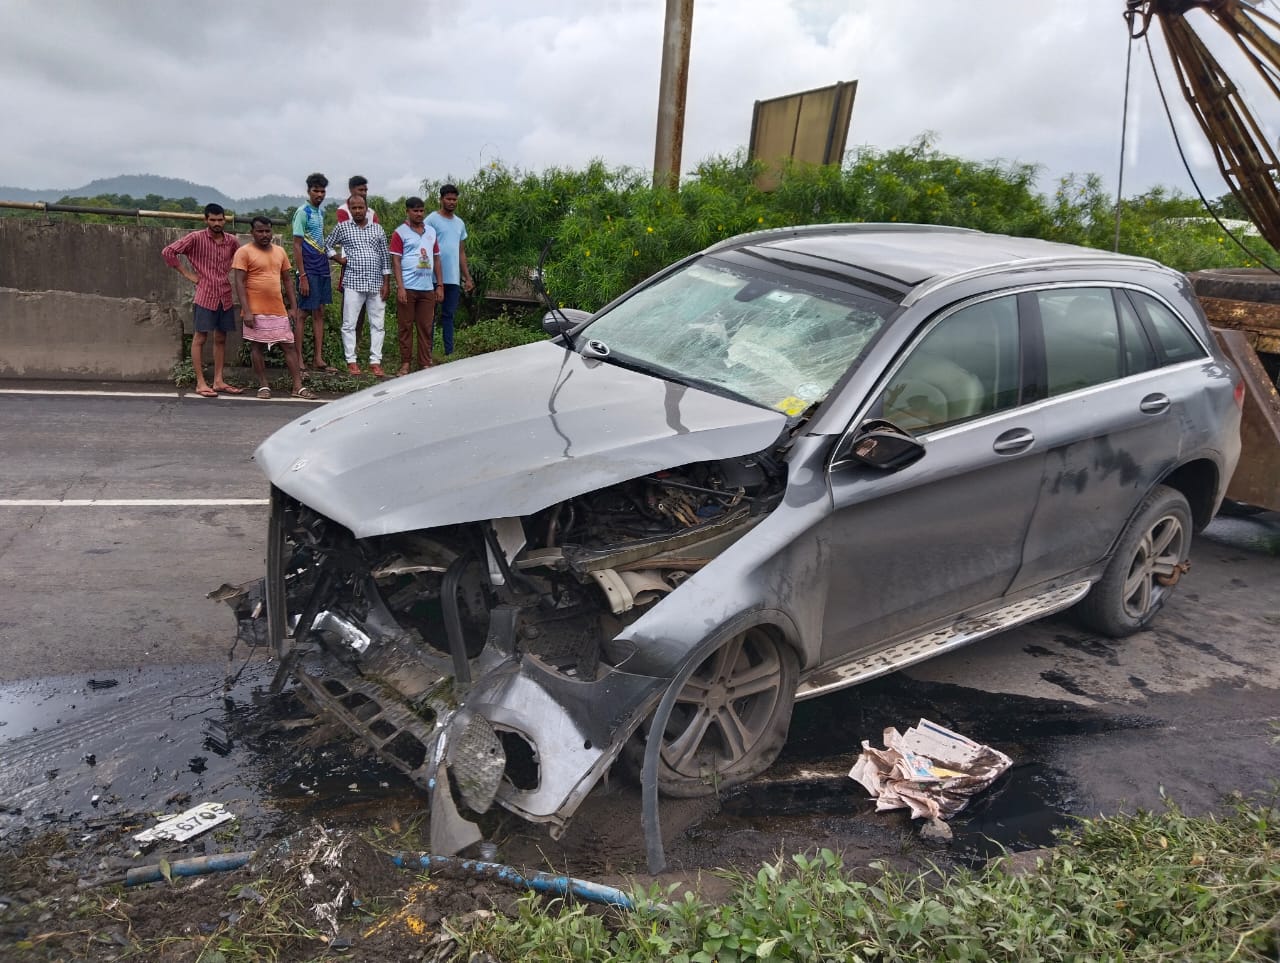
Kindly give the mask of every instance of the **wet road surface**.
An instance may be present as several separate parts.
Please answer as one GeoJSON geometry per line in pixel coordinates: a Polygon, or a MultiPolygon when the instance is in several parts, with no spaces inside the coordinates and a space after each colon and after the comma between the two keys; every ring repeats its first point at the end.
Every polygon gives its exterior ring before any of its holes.
{"type": "MultiPolygon", "coordinates": [[[[0,472],[9,501],[82,498],[92,505],[1,505],[5,520],[0,549],[0,762],[0,844],[49,828],[92,834],[144,829],[156,815],[207,800],[223,801],[238,817],[236,828],[192,841],[197,853],[233,833],[242,845],[312,820],[419,819],[423,801],[400,775],[314,724],[294,699],[264,694],[274,667],[240,649],[226,661],[234,629],[229,609],[204,597],[216,585],[261,574],[266,485],[247,455],[269,431],[300,413],[299,407],[155,398],[25,398],[0,406],[0,431],[12,456],[0,472]],[[53,424],[61,436],[57,451],[49,451],[38,425],[53,424]],[[249,504],[195,505],[210,496],[249,504]]],[[[713,803],[665,802],[669,857],[675,868],[726,866],[821,844],[879,854],[898,851],[912,826],[900,813],[881,814],[846,774],[864,739],[881,746],[881,730],[931,719],[1010,754],[1015,767],[953,822],[957,858],[979,858],[1001,845],[1017,849],[1043,845],[1075,816],[1161,805],[1163,793],[1194,812],[1213,808],[1226,792],[1266,790],[1280,767],[1274,738],[1280,714],[1280,514],[1219,519],[1194,542],[1192,571],[1150,630],[1120,642],[1089,635],[1064,616],[1025,626],[857,688],[799,704],[784,756],[767,775],[713,803]]],[[[506,858],[553,862],[580,872],[634,872],[643,864],[638,793],[616,778],[596,791],[557,845],[541,830],[497,813],[486,826],[506,858]]]]}

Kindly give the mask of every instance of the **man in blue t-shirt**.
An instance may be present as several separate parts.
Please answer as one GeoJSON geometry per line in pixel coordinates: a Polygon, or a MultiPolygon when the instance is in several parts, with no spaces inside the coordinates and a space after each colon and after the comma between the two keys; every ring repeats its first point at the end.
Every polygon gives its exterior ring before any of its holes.
{"type": "Polygon", "coordinates": [[[295,213],[292,224],[294,251],[294,264],[298,272],[298,299],[300,311],[296,324],[295,339],[300,369],[305,370],[305,363],[302,358],[304,325],[301,316],[309,314],[312,320],[313,338],[313,368],[328,373],[337,373],[335,369],[326,366],[323,355],[323,339],[325,319],[325,308],[332,300],[331,279],[329,261],[325,246],[324,218],[321,207],[326,195],[327,179],[322,173],[313,173],[307,177],[308,201],[299,207],[295,213]]]}
{"type": "Polygon", "coordinates": [[[452,184],[446,184],[440,188],[440,207],[426,218],[426,224],[434,228],[438,239],[440,267],[443,283],[443,296],[440,312],[443,345],[446,355],[452,354],[454,337],[454,315],[463,288],[469,293],[475,288],[468,266],[465,249],[465,241],[468,235],[463,220],[455,214],[458,201],[458,188],[452,184]]]}

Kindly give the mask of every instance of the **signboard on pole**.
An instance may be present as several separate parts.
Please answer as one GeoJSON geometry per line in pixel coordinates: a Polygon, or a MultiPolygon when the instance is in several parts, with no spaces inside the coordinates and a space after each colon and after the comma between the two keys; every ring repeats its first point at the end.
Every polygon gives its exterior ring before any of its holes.
{"type": "Polygon", "coordinates": [[[762,101],[755,101],[749,147],[750,160],[763,160],[770,168],[756,183],[762,189],[769,190],[776,186],[779,168],[785,160],[816,164],[840,164],[843,158],[857,84],[855,80],[762,101]]]}

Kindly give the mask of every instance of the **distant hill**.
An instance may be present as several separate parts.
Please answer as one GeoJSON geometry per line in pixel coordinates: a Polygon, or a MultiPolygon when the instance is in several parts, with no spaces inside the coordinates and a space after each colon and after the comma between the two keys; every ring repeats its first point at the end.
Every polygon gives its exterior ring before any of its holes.
{"type": "Polygon", "coordinates": [[[193,196],[199,204],[216,203],[240,214],[276,208],[287,210],[297,205],[302,198],[302,190],[296,195],[266,195],[250,198],[234,199],[213,187],[192,182],[184,179],[145,174],[138,174],[96,179],[83,186],[63,189],[34,189],[0,186],[0,199],[29,202],[56,202],[64,197],[92,197],[108,194],[122,194],[140,198],[152,194],[176,200],[193,196]]]}

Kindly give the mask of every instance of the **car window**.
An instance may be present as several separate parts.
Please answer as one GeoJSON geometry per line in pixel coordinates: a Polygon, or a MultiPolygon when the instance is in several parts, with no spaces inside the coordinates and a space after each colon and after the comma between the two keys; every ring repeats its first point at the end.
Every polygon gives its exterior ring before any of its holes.
{"type": "Polygon", "coordinates": [[[1134,291],[1130,292],[1140,311],[1144,315],[1162,350],[1166,363],[1171,364],[1203,357],[1207,354],[1198,341],[1187,328],[1184,322],[1162,303],[1149,295],[1134,291]]]}
{"type": "Polygon", "coordinates": [[[1126,298],[1121,297],[1118,303],[1125,370],[1125,374],[1130,375],[1152,370],[1160,365],[1154,349],[1133,307],[1126,298]]]}
{"type": "Polygon", "coordinates": [[[1043,331],[1048,394],[1052,397],[1106,382],[1122,376],[1124,368],[1117,316],[1111,290],[1107,288],[1082,288],[1078,289],[1054,289],[1037,292],[1043,331]]]}
{"type": "Polygon", "coordinates": [[[914,347],[892,376],[875,410],[900,427],[915,432],[930,430],[1015,406],[1019,396],[1019,344],[1016,299],[1012,295],[980,302],[959,310],[937,323],[914,347]]]}
{"type": "Polygon", "coordinates": [[[896,306],[880,297],[860,294],[852,285],[834,285],[800,271],[785,273],[704,257],[640,290],[594,320],[586,330],[589,337],[604,342],[616,362],[647,368],[664,377],[714,389],[720,387],[738,397],[795,415],[824,399],[832,387],[860,357],[896,306]]]}

